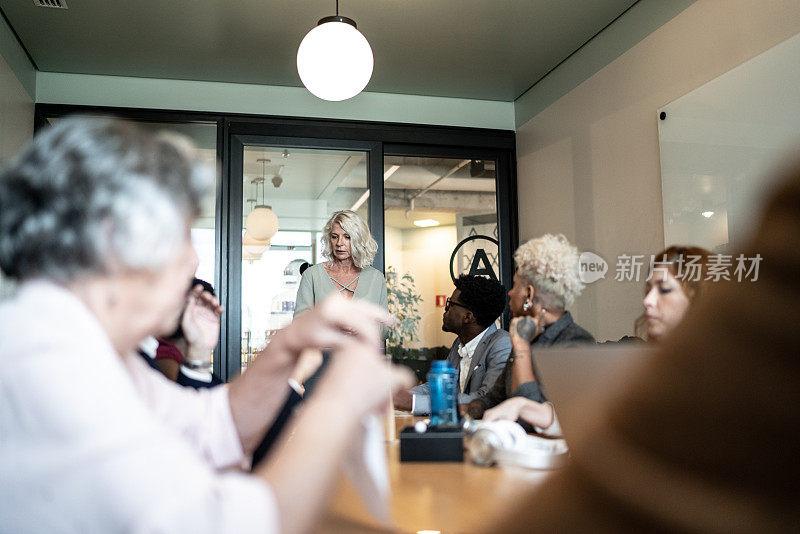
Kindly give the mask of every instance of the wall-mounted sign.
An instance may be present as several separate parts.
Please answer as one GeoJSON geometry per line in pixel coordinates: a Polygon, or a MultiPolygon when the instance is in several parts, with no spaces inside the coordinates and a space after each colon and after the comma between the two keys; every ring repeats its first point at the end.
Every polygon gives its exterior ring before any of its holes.
{"type": "Polygon", "coordinates": [[[494,280],[499,280],[498,250],[499,244],[497,240],[485,235],[470,235],[458,243],[451,256],[450,263],[450,270],[451,278],[454,282],[460,274],[479,275],[486,276],[494,280]]]}

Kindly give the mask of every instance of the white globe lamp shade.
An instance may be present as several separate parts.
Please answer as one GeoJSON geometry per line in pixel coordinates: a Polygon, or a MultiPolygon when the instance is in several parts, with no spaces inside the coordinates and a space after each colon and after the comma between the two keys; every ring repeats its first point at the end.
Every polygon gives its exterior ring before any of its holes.
{"type": "Polygon", "coordinates": [[[270,245],[265,246],[243,245],[242,255],[243,259],[248,260],[259,260],[270,245]]]}
{"type": "Polygon", "coordinates": [[[246,234],[249,234],[254,240],[262,241],[270,239],[278,230],[278,217],[269,206],[260,205],[255,207],[247,217],[246,222],[246,234]]]}
{"type": "Polygon", "coordinates": [[[357,95],[365,88],[371,77],[374,61],[372,50],[367,40],[356,28],[355,22],[345,17],[337,16],[321,19],[318,25],[305,36],[298,49],[297,58],[297,69],[302,82],[309,91],[320,99],[331,101],[345,100],[357,95]]]}
{"type": "Polygon", "coordinates": [[[270,243],[270,239],[263,240],[259,240],[252,237],[252,236],[249,232],[245,231],[243,238],[243,242],[242,242],[244,246],[263,247],[267,247],[270,243]]]}
{"type": "Polygon", "coordinates": [[[251,237],[247,231],[243,236],[242,253],[242,259],[251,262],[258,261],[269,247],[270,243],[270,239],[264,240],[257,240],[251,237]]]}

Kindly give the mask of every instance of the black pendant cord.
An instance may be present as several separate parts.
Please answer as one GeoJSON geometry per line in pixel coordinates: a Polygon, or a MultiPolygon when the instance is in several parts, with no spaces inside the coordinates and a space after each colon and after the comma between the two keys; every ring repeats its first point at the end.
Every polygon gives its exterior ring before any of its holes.
{"type": "Polygon", "coordinates": [[[318,25],[330,22],[338,22],[348,24],[352,26],[357,29],[356,23],[350,18],[339,15],[339,0],[336,0],[336,14],[332,16],[324,17],[318,21],[318,25]]]}

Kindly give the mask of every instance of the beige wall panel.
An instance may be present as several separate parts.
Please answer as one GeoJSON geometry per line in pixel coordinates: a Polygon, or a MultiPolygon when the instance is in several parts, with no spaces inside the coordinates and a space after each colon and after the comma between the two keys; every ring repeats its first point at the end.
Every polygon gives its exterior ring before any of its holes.
{"type": "Polygon", "coordinates": [[[602,341],[633,333],[633,322],[641,311],[642,283],[614,281],[616,257],[622,253],[654,254],[664,246],[657,118],[657,109],[784,40],[800,32],[800,3],[795,0],[700,0],[522,126],[517,130],[520,236],[521,242],[544,233],[563,233],[581,249],[596,252],[610,262],[607,278],[590,286],[572,308],[577,321],[602,341]]]}

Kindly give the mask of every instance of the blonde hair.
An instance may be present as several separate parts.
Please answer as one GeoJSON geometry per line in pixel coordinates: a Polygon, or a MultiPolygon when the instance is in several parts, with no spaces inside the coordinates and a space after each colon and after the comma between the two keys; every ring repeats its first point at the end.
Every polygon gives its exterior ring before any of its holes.
{"type": "Polygon", "coordinates": [[[372,265],[378,247],[366,223],[355,212],[348,210],[342,210],[334,213],[324,227],[321,240],[323,256],[328,259],[332,259],[330,240],[333,225],[337,222],[350,237],[351,255],[354,265],[358,268],[364,268],[372,265]]]}
{"type": "Polygon", "coordinates": [[[541,294],[547,305],[564,309],[573,303],[575,298],[579,296],[585,286],[580,280],[579,271],[579,256],[577,248],[569,243],[564,235],[545,234],[541,237],[530,240],[519,247],[514,255],[518,275],[534,287],[537,293],[541,294]]]}

